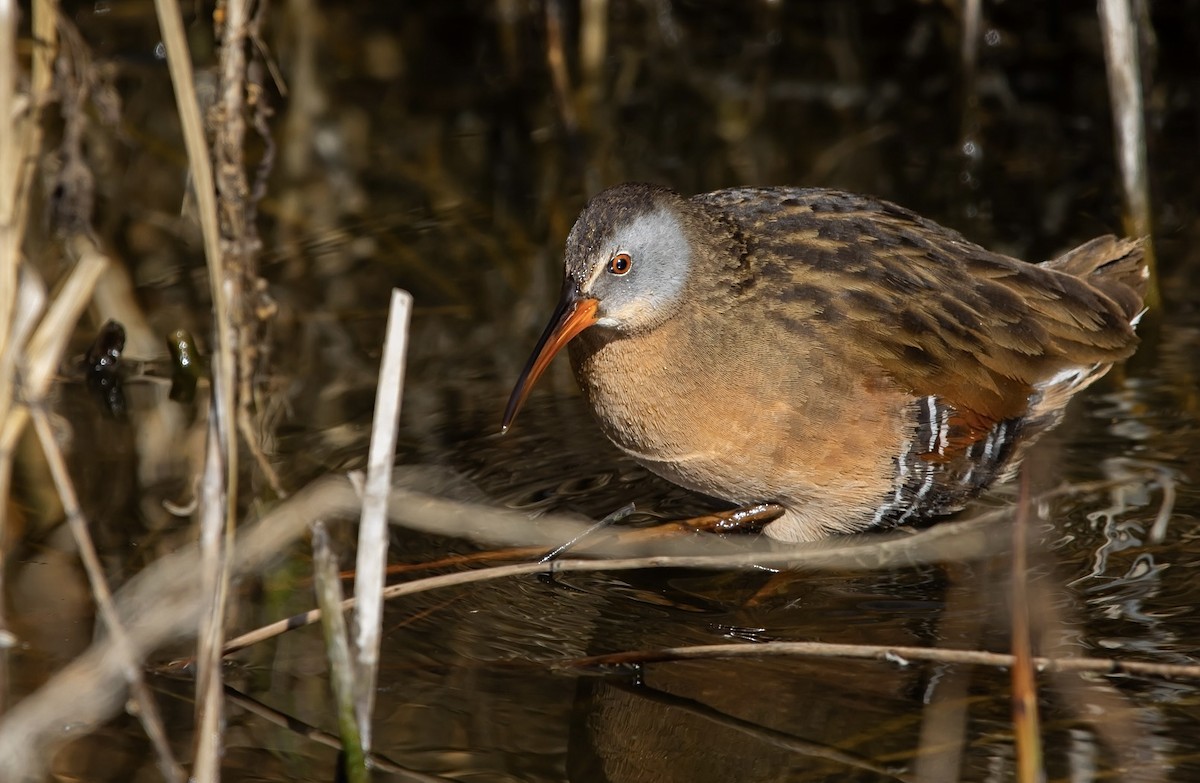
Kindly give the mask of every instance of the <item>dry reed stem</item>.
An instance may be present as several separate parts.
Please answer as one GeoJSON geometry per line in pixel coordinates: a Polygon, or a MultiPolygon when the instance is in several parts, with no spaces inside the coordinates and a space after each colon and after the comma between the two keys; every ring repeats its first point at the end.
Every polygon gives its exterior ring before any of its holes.
{"type": "Polygon", "coordinates": [[[389,540],[387,509],[399,425],[412,296],[396,288],[392,293],[380,372],[378,379],[358,540],[354,592],[356,599],[355,622],[356,686],[355,699],[358,728],[363,750],[369,752],[371,748],[371,721],[375,698],[383,609],[382,591],[386,580],[385,573],[389,540]]]}
{"type": "MultiPolygon", "coordinates": [[[[18,104],[17,81],[20,72],[17,48],[18,9],[14,0],[0,0],[0,127],[3,131],[0,143],[0,354],[6,353],[15,304],[21,240],[21,231],[16,221],[21,194],[20,161],[23,151],[20,142],[23,136],[22,107],[18,104]]],[[[7,410],[7,401],[12,397],[7,391],[12,381],[8,372],[0,376],[0,415],[7,410]]]]}
{"type": "Polygon", "coordinates": [[[1098,5],[1108,79],[1117,156],[1121,172],[1126,209],[1126,230],[1131,236],[1147,237],[1146,256],[1151,275],[1146,300],[1148,306],[1156,310],[1161,302],[1157,281],[1155,255],[1151,239],[1152,223],[1148,176],[1148,164],[1137,23],[1129,0],[1099,0],[1098,5]]]}
{"type": "MultiPolygon", "coordinates": [[[[0,646],[0,716],[6,711],[9,699],[9,654],[12,638],[7,626],[5,586],[7,582],[6,565],[8,554],[6,547],[16,537],[8,528],[7,517],[14,460],[13,446],[0,444],[0,635],[4,639],[0,646]]],[[[44,309],[46,296],[42,282],[30,272],[20,276],[17,304],[13,316],[8,345],[0,354],[0,375],[10,381],[3,393],[12,394],[16,362],[22,354],[28,338],[44,309]]],[[[0,420],[0,429],[10,416],[6,412],[0,420]]],[[[7,404],[0,404],[0,410],[11,411],[7,404]]]]}
{"type": "Polygon", "coordinates": [[[196,755],[193,774],[198,783],[217,783],[220,777],[223,695],[220,661],[229,583],[229,550],[234,544],[237,496],[236,455],[237,441],[229,426],[234,416],[242,427],[242,411],[248,397],[238,380],[244,380],[246,348],[240,329],[243,295],[241,264],[244,206],[249,191],[240,165],[244,131],[242,112],[245,71],[244,45],[248,11],[244,0],[229,0],[225,5],[225,24],[220,53],[222,92],[222,112],[213,152],[216,160],[214,180],[218,190],[218,227],[225,226],[225,239],[220,266],[210,263],[210,276],[217,318],[228,327],[230,363],[213,366],[211,413],[201,494],[201,593],[208,601],[202,618],[197,648],[196,755]],[[235,352],[238,362],[236,370],[232,356],[235,352]]]}
{"type": "Polygon", "coordinates": [[[119,617],[84,515],[81,509],[62,454],[46,414],[39,406],[32,409],[33,423],[60,499],[101,616],[121,660],[123,672],[138,706],[137,714],[155,750],[160,771],[167,780],[173,783],[181,783],[187,778],[171,752],[159,710],[151,692],[145,683],[139,657],[135,655],[124,626],[119,617]]]}
{"type": "MultiPolygon", "coordinates": [[[[739,643],[690,646],[615,653],[550,662],[561,666],[578,667],[617,666],[708,659],[759,658],[784,656],[865,660],[874,660],[904,667],[918,661],[950,664],[987,666],[993,668],[1012,668],[1017,660],[1014,655],[976,650],[903,646],[844,644],[813,642],[747,642],[739,643]]],[[[1108,676],[1136,676],[1167,679],[1200,680],[1200,665],[1166,664],[1098,658],[1061,658],[1033,657],[1031,661],[1038,672],[1071,673],[1084,673],[1108,676]]]]}
{"type": "MultiPolygon", "coordinates": [[[[17,404],[17,372],[30,370],[26,342],[45,304],[44,286],[32,273],[21,276],[21,253],[35,169],[42,147],[41,108],[49,102],[57,43],[57,5],[49,0],[36,0],[32,5],[34,42],[29,93],[22,96],[16,91],[21,70],[17,50],[18,6],[10,0],[0,0],[0,630],[7,633],[6,600],[3,587],[7,582],[5,544],[9,536],[8,511],[13,467],[14,449],[27,421],[27,410],[17,404]]],[[[0,714],[8,702],[8,644],[0,652],[0,714]]]]}
{"type": "Polygon", "coordinates": [[[196,93],[190,53],[177,0],[154,0],[162,34],[196,198],[209,273],[210,287],[216,312],[217,350],[212,358],[221,368],[225,389],[220,396],[227,402],[232,398],[233,358],[232,337],[229,333],[231,320],[228,313],[224,290],[226,274],[217,211],[216,194],[209,148],[204,133],[204,126],[196,93]]]}
{"type": "Polygon", "coordinates": [[[199,544],[200,574],[199,594],[204,604],[199,628],[196,663],[196,681],[195,728],[196,748],[193,769],[194,780],[198,783],[216,783],[220,776],[221,737],[223,733],[223,695],[220,654],[224,639],[223,622],[227,597],[227,566],[228,552],[225,545],[225,509],[223,460],[215,417],[209,417],[204,465],[199,492],[200,539],[199,544]]]}
{"type": "Polygon", "coordinates": [[[1014,663],[1011,670],[1013,719],[1017,761],[1017,778],[1020,783],[1036,783],[1045,779],[1036,686],[1032,654],[1028,585],[1028,548],[1027,533],[1029,526],[1031,503],[1028,468],[1020,471],[1020,488],[1017,509],[1012,529],[1011,580],[1011,643],[1014,663]]]}
{"type": "MultiPolygon", "coordinates": [[[[23,408],[13,408],[16,368],[22,359],[27,341],[45,307],[46,297],[44,286],[35,274],[29,273],[19,277],[16,306],[11,315],[8,343],[0,353],[0,445],[0,631],[7,628],[5,591],[7,553],[5,546],[9,539],[7,516],[16,441],[24,425],[25,412],[23,408]],[[19,425],[9,437],[4,435],[8,421],[20,416],[19,425]]],[[[0,681],[0,715],[7,699],[2,684],[9,682],[4,676],[0,681]]],[[[0,669],[7,664],[7,646],[0,649],[0,669]]]]}
{"type": "Polygon", "coordinates": [[[550,74],[554,97],[565,137],[577,154],[580,141],[580,124],[571,88],[565,53],[561,0],[547,0],[544,4],[544,13],[546,29],[546,61],[550,74]]]}
{"type": "MultiPolygon", "coordinates": [[[[214,155],[219,214],[225,248],[223,289],[233,348],[236,352],[237,368],[231,379],[228,399],[235,413],[237,428],[264,477],[279,498],[287,496],[276,473],[263,451],[255,426],[253,413],[255,366],[263,346],[255,343],[255,317],[247,303],[257,276],[255,259],[259,244],[254,218],[256,207],[246,172],[244,150],[246,130],[247,61],[246,52],[251,26],[261,21],[250,16],[251,0],[227,0],[220,53],[221,93],[219,120],[214,131],[214,155]]],[[[231,540],[237,497],[234,491],[229,498],[229,531],[231,540]]],[[[273,141],[265,135],[264,167],[273,159],[273,141]]],[[[236,443],[229,432],[229,449],[236,452],[236,443]]]]}
{"type": "Polygon", "coordinates": [[[591,99],[598,100],[604,73],[604,65],[608,47],[608,0],[581,0],[579,10],[579,57],[582,79],[591,99]]]}
{"type": "Polygon", "coordinates": [[[232,317],[226,293],[228,282],[217,211],[216,191],[210,154],[195,88],[191,58],[179,8],[175,0],[154,0],[162,34],[196,198],[209,273],[210,288],[214,306],[217,345],[212,357],[215,379],[213,384],[214,396],[213,415],[217,416],[222,447],[226,461],[226,492],[232,518],[232,504],[237,502],[237,444],[227,429],[233,420],[236,364],[234,360],[232,317]]]}
{"type": "MultiPolygon", "coordinates": [[[[50,100],[53,78],[53,63],[57,47],[57,4],[51,0],[35,0],[32,5],[33,56],[29,94],[21,95],[17,92],[18,76],[21,70],[16,48],[18,5],[9,0],[0,0],[0,131],[0,219],[0,355],[5,353],[9,342],[14,311],[21,247],[25,230],[34,171],[40,156],[42,139],[41,110],[50,100]]],[[[6,411],[3,405],[11,399],[0,391],[0,417],[6,411]]],[[[11,377],[0,377],[0,389],[11,382],[11,377]]]]}
{"type": "MultiPolygon", "coordinates": [[[[283,31],[285,36],[290,30],[291,47],[289,72],[291,85],[289,105],[283,124],[285,142],[281,156],[282,172],[289,182],[298,183],[311,175],[315,129],[321,113],[325,108],[326,100],[318,74],[317,55],[318,28],[322,24],[312,0],[286,0],[286,17],[288,28],[283,31]]],[[[279,197],[290,203],[280,210],[287,219],[299,223],[302,219],[300,212],[302,191],[298,188],[287,188],[279,197]]]]}
{"type": "Polygon", "coordinates": [[[343,602],[337,559],[332,550],[324,523],[318,520],[312,526],[314,585],[318,605],[322,608],[322,626],[330,669],[330,678],[335,700],[335,708],[342,744],[342,773],[350,783],[368,783],[369,779],[356,710],[356,672],[350,651],[347,629],[343,613],[336,610],[343,602]]]}
{"type": "MultiPolygon", "coordinates": [[[[178,5],[174,0],[155,0],[156,7],[194,187],[207,260],[218,345],[212,357],[212,403],[209,414],[216,419],[208,433],[216,439],[223,458],[224,476],[222,517],[225,549],[224,557],[206,558],[203,582],[210,592],[207,596],[209,610],[199,637],[215,648],[197,650],[200,666],[217,660],[223,634],[222,628],[234,537],[238,491],[237,441],[230,430],[237,407],[235,380],[238,366],[235,361],[234,309],[228,295],[236,286],[231,280],[222,245],[212,161],[196,94],[190,53],[178,5]]],[[[197,704],[199,726],[213,726],[219,711],[219,667],[211,672],[198,672],[198,683],[206,686],[209,702],[202,693],[197,704]]],[[[243,31],[246,21],[244,2],[233,0],[226,5],[227,25],[243,31]]],[[[206,743],[206,755],[197,758],[199,770],[206,776],[217,775],[215,750],[206,743]]],[[[224,60],[229,43],[227,37],[222,55],[224,60]]]]}
{"type": "Polygon", "coordinates": [[[978,47],[981,36],[982,6],[981,0],[962,0],[963,6],[963,27],[961,49],[961,62],[964,73],[967,74],[967,78],[973,80],[978,64],[978,47]]]}
{"type": "MultiPolygon", "coordinates": [[[[39,315],[43,296],[32,302],[19,300],[32,290],[20,277],[21,251],[29,206],[33,176],[42,146],[41,110],[50,100],[57,43],[57,4],[51,0],[35,0],[32,4],[32,25],[34,44],[29,94],[22,96],[16,91],[21,70],[17,50],[18,4],[10,0],[0,0],[0,427],[6,423],[14,409],[16,385],[16,371],[27,334],[21,329],[39,315]]],[[[8,626],[4,610],[5,556],[2,545],[7,529],[7,515],[14,442],[0,444],[0,631],[8,626]]],[[[23,417],[17,435],[25,424],[23,417]]]]}

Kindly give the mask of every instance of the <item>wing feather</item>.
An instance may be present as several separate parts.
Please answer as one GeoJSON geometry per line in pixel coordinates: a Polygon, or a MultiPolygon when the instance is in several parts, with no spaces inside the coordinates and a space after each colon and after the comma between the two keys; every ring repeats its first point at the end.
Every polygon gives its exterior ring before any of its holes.
{"type": "Polygon", "coordinates": [[[1042,265],[1031,264],[984,249],[953,231],[888,202],[825,189],[731,189],[697,196],[696,200],[719,208],[738,231],[740,268],[729,270],[739,296],[761,298],[761,307],[788,307],[807,300],[813,330],[849,331],[833,337],[846,361],[871,363],[914,397],[934,395],[952,405],[975,428],[1025,414],[1038,388],[1067,369],[1109,365],[1132,354],[1137,342],[1131,323],[1140,310],[1145,278],[1142,241],[1101,237],[1042,265]],[[771,297],[749,282],[760,280],[772,289],[771,297]]]}

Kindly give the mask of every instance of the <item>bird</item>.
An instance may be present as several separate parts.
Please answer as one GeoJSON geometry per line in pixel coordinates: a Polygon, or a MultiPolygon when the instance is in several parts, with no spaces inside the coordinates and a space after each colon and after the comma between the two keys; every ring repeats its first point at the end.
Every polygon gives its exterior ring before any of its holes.
{"type": "Polygon", "coordinates": [[[1011,478],[1029,445],[1059,422],[1070,399],[1134,352],[1148,279],[1144,240],[1103,235],[1039,265],[984,249],[956,232],[886,200],[822,188],[736,187],[688,197],[661,185],[627,182],[602,191],[588,202],[567,237],[562,295],[510,395],[501,426],[507,432],[539,376],[565,345],[584,397],[605,436],[633,460],[679,486],[736,504],[776,502],[785,512],[763,530],[771,539],[795,543],[933,520],[960,510],[984,489],[1011,478]]]}

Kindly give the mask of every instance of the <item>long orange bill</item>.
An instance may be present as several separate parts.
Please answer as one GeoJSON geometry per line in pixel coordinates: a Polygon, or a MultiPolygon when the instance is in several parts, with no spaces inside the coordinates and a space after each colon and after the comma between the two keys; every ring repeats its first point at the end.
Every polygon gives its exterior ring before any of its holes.
{"type": "Polygon", "coordinates": [[[518,380],[508,401],[502,422],[502,433],[508,430],[537,380],[553,358],[572,338],[596,322],[598,300],[588,297],[581,297],[576,283],[568,278],[558,304],[518,380]]]}

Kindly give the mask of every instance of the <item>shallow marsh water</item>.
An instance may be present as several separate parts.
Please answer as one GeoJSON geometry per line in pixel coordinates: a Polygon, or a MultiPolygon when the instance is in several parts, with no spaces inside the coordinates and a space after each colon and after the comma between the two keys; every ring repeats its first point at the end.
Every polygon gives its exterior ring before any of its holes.
{"type": "MultiPolygon", "coordinates": [[[[1094,4],[988,3],[976,70],[960,67],[961,21],[948,5],[885,3],[608,2],[607,46],[597,72],[577,52],[588,30],[574,4],[278,4],[267,30],[290,91],[274,121],[280,153],[264,203],[264,274],[280,310],[272,328],[273,461],[288,486],[363,462],[387,288],[405,286],[417,297],[399,459],[462,479],[462,495],[536,513],[561,510],[597,518],[636,500],[642,521],[676,518],[717,506],[648,475],[604,443],[559,361],[509,437],[496,436],[502,404],[558,289],[559,250],[573,216],[595,188],[627,179],[653,179],[691,193],[736,184],[822,185],[872,193],[902,203],[1001,251],[1036,260],[1122,224],[1094,4]],[[556,98],[545,56],[555,8],[560,11],[572,92],[556,98]]],[[[968,562],[873,573],[804,573],[782,584],[766,573],[638,572],[508,580],[407,598],[388,607],[374,749],[404,767],[451,780],[1012,780],[1015,766],[1007,672],[963,665],[778,658],[649,664],[636,670],[570,670],[556,664],[581,655],[694,644],[783,640],[1008,650],[1007,551],[968,562]]],[[[1036,527],[1031,587],[1047,653],[1200,664],[1200,620],[1196,620],[1200,457],[1200,237],[1196,47],[1200,40],[1200,2],[1154,5],[1156,46],[1147,101],[1164,309],[1147,317],[1140,353],[1076,400],[1065,423],[1031,458],[1040,488],[1126,478],[1113,489],[1084,489],[1055,498],[1036,527]],[[1147,542],[1168,490],[1175,497],[1162,543],[1147,542]]],[[[209,312],[196,234],[178,213],[186,180],[149,2],[68,9],[124,100],[120,129],[91,128],[98,187],[96,233],[124,259],[153,334],[187,325],[202,336],[209,312]]],[[[1039,677],[1047,770],[1051,781],[1200,779],[1200,686],[1132,677],[1039,677]]],[[[160,504],[188,497],[187,456],[150,468],[138,460],[148,411],[174,406],[131,384],[132,420],[109,421],[81,389],[64,386],[59,409],[77,444],[72,463],[114,583],[195,535],[160,504]]],[[[93,631],[90,602],[63,537],[31,516],[29,539],[6,570],[11,625],[23,645],[13,657],[8,703],[24,697],[88,644],[93,631]]],[[[238,654],[225,675],[231,688],[298,721],[335,730],[320,632],[310,627],[238,654]]],[[[224,780],[331,780],[335,751],[265,718],[229,695],[224,780]]],[[[136,721],[126,717],[64,749],[51,767],[65,780],[154,780],[153,757],[136,721]]],[[[238,591],[230,628],[242,631],[312,606],[307,552],[302,546],[238,591]]],[[[173,742],[185,760],[192,741],[191,682],[155,678],[173,742]]],[[[473,542],[399,531],[392,559],[414,563],[478,549],[473,542]]],[[[26,478],[20,500],[35,508],[36,479],[26,478]]],[[[208,20],[192,19],[199,61],[208,20]]],[[[177,405],[166,415],[188,419],[197,411],[177,405]]],[[[1010,502],[1003,489],[986,506],[1010,502]]]]}

